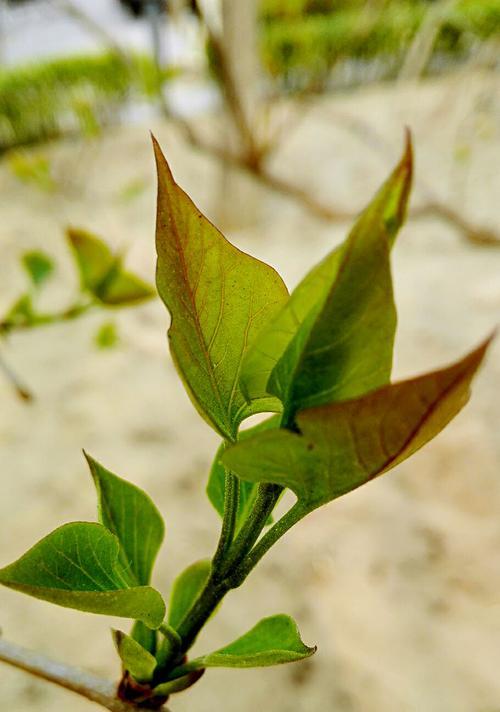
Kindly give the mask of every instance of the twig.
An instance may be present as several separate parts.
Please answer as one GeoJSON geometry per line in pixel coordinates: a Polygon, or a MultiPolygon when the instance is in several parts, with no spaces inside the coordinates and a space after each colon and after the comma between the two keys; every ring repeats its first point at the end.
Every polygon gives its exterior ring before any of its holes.
{"type": "MultiPolygon", "coordinates": [[[[139,707],[119,700],[116,696],[116,685],[109,681],[93,675],[81,669],[72,667],[48,658],[41,654],[24,648],[16,644],[0,639],[0,661],[21,669],[37,677],[58,685],[100,705],[111,712],[135,712],[139,707]]],[[[161,712],[168,712],[167,708],[163,707],[161,712]]]]}

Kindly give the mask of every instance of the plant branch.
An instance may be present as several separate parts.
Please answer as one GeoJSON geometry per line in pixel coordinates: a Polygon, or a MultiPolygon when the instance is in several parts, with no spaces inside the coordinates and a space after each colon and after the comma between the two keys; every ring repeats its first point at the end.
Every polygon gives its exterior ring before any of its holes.
{"type": "MultiPolygon", "coordinates": [[[[138,709],[135,705],[121,701],[116,696],[116,685],[112,682],[93,675],[81,669],[72,667],[48,658],[41,654],[24,648],[18,645],[4,640],[0,640],[0,660],[8,664],[23,670],[41,679],[51,682],[75,693],[87,699],[100,705],[111,712],[133,712],[138,709]]],[[[163,708],[163,712],[168,712],[167,708],[163,708]]]]}
{"type": "Polygon", "coordinates": [[[224,513],[220,537],[216,551],[212,561],[212,569],[213,573],[218,572],[223,561],[232,543],[234,535],[239,501],[239,481],[237,477],[227,469],[225,475],[224,513]]]}
{"type": "MultiPolygon", "coordinates": [[[[174,123],[182,133],[188,143],[198,149],[251,175],[263,185],[288,198],[294,200],[315,217],[330,222],[347,222],[356,216],[356,211],[345,210],[333,207],[315,198],[307,190],[272,173],[262,163],[257,166],[247,162],[244,156],[238,155],[219,146],[209,142],[197,135],[190,124],[180,117],[171,117],[174,123]]],[[[468,221],[455,210],[443,202],[430,198],[427,202],[415,209],[409,211],[408,220],[435,217],[442,219],[464,236],[467,241],[483,246],[500,247],[500,237],[495,231],[468,221]]]]}
{"type": "Polygon", "coordinates": [[[293,507],[275,523],[256,545],[236,569],[231,576],[236,581],[243,581],[262,558],[269,550],[287,531],[301,520],[310,511],[303,507],[298,500],[293,507]]]}

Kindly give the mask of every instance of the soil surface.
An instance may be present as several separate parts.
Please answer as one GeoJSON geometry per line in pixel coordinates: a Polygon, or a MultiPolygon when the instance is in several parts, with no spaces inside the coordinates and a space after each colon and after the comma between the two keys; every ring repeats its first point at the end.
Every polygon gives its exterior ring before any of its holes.
{"type": "MultiPolygon", "coordinates": [[[[242,589],[231,594],[195,646],[202,653],[236,638],[263,616],[285,611],[297,619],[305,642],[320,646],[311,660],[275,669],[209,672],[195,688],[170,700],[173,712],[318,712],[500,712],[500,344],[498,340],[476,382],[471,403],[440,437],[395,471],[307,517],[268,556],[242,589]]],[[[98,313],[75,322],[15,335],[2,348],[2,355],[37,395],[30,406],[17,399],[6,379],[0,378],[0,563],[8,563],[62,522],[95,519],[95,495],[81,452],[83,447],[108,467],[148,490],[165,515],[168,536],[159,557],[154,584],[165,591],[176,573],[193,560],[210,556],[218,535],[218,519],[204,496],[206,473],[219,439],[195,413],[177,378],[166,347],[167,315],[159,301],[110,315],[98,313]],[[97,328],[113,317],[122,339],[115,349],[100,352],[93,343],[97,328]]],[[[417,156],[416,206],[429,190],[470,220],[499,231],[500,145],[498,78],[464,72],[446,80],[409,87],[381,87],[313,102],[305,114],[291,107],[286,139],[272,165],[275,172],[299,183],[328,205],[357,210],[365,203],[398,156],[405,123],[413,129],[417,156]]],[[[0,306],[4,312],[23,287],[18,255],[29,248],[42,248],[57,257],[58,279],[43,295],[43,306],[57,308],[71,301],[76,281],[62,233],[67,223],[91,228],[115,245],[128,245],[130,264],[146,278],[154,279],[154,174],[148,127],[115,129],[93,142],[63,141],[37,151],[48,158],[58,187],[52,193],[18,180],[6,160],[0,166],[1,221],[0,306]]],[[[410,220],[397,242],[393,263],[399,322],[394,376],[402,377],[443,365],[469,350],[498,324],[500,315],[500,250],[474,245],[440,219],[410,220]]],[[[345,233],[347,225],[323,223],[292,201],[244,180],[235,181],[220,198],[223,175],[214,160],[190,149],[171,126],[153,126],[179,181],[214,220],[223,213],[228,234],[237,245],[278,267],[290,286],[345,233]],[[245,221],[227,211],[244,196],[245,221]]],[[[0,625],[6,638],[115,678],[119,670],[108,627],[126,628],[127,622],[61,609],[4,589],[0,590],[0,625]]],[[[1,710],[20,712],[87,712],[93,704],[4,666],[0,676],[1,710]]]]}

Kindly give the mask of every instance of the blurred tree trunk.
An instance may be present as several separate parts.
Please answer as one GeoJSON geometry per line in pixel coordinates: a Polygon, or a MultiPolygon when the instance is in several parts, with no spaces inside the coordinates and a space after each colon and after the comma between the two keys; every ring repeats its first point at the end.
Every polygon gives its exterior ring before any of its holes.
{"type": "MultiPolygon", "coordinates": [[[[223,55],[222,83],[225,96],[224,137],[227,149],[240,155],[250,162],[258,160],[255,150],[258,145],[257,127],[258,107],[259,62],[257,44],[257,14],[258,10],[256,0],[221,0],[222,29],[221,38],[221,50],[223,55]]],[[[218,221],[225,227],[233,227],[254,222],[257,214],[257,199],[258,187],[237,169],[227,164],[222,164],[220,192],[216,209],[218,221]]]]}

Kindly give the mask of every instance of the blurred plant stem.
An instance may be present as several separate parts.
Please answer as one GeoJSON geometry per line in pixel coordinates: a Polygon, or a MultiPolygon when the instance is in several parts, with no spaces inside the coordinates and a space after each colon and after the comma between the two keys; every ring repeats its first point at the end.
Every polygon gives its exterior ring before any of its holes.
{"type": "MultiPolygon", "coordinates": [[[[118,699],[116,695],[117,686],[110,681],[93,675],[83,670],[53,660],[39,653],[31,651],[16,644],[0,639],[0,661],[25,671],[41,679],[48,681],[73,692],[91,701],[112,712],[132,712],[140,708],[135,705],[124,702],[118,699]]],[[[167,708],[163,707],[161,712],[168,712],[167,708]]]]}

